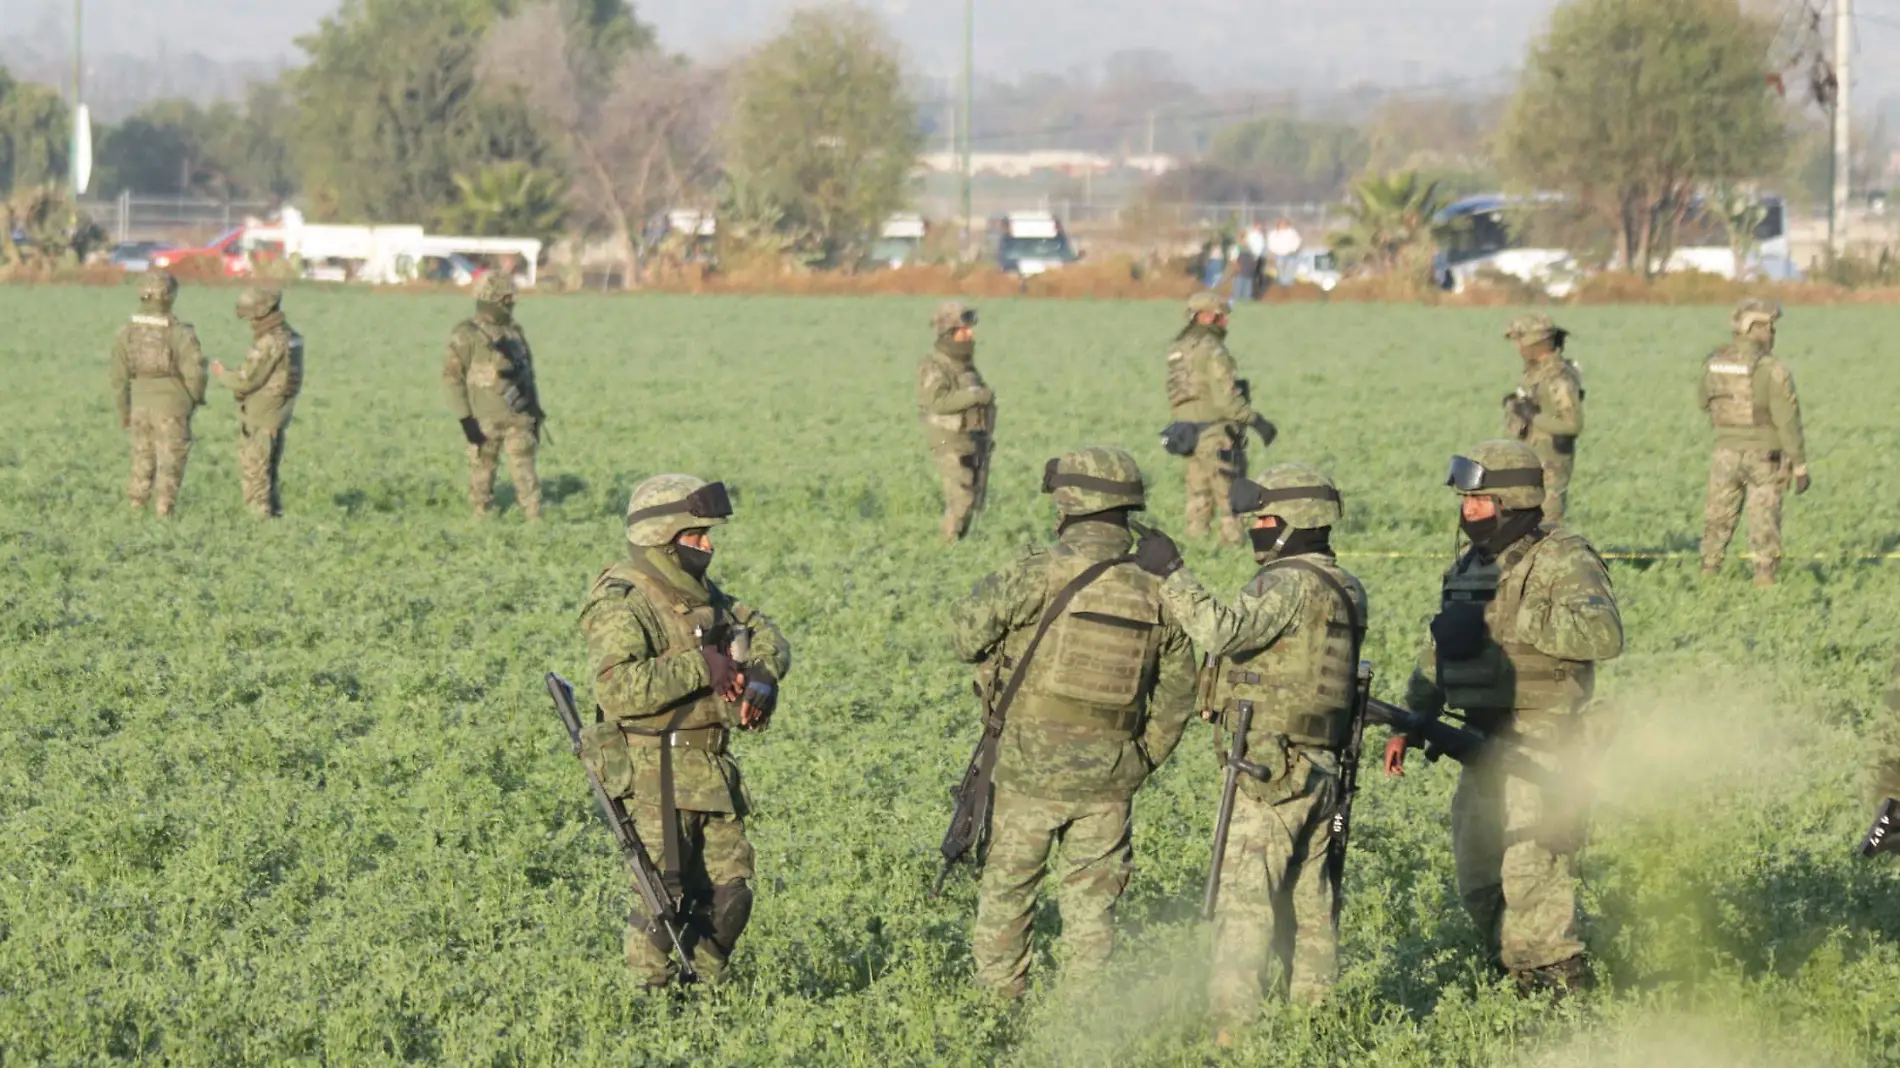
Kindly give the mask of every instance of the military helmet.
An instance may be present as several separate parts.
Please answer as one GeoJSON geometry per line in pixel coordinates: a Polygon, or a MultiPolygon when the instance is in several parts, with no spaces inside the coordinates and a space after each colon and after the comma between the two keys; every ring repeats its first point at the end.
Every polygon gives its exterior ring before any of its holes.
{"type": "Polygon", "coordinates": [[[159,270],[146,273],[141,280],[138,289],[139,300],[144,303],[155,304],[167,309],[173,304],[178,290],[178,284],[176,278],[166,271],[159,270]]]}
{"type": "Polygon", "coordinates": [[[932,317],[931,324],[934,331],[939,337],[952,333],[960,326],[976,326],[978,318],[976,309],[958,301],[950,301],[939,305],[932,317]]]}
{"type": "Polygon", "coordinates": [[[1501,509],[1521,510],[1541,507],[1545,498],[1543,466],[1536,453],[1522,441],[1497,439],[1480,443],[1465,455],[1453,456],[1446,484],[1462,496],[1484,495],[1497,497],[1501,509]]]}
{"type": "Polygon", "coordinates": [[[1271,515],[1279,517],[1289,527],[1299,529],[1327,528],[1336,524],[1342,516],[1342,499],[1333,481],[1323,472],[1309,465],[1298,463],[1282,463],[1269,468],[1254,479],[1238,479],[1231,485],[1230,503],[1236,515],[1271,515]]]}
{"type": "Polygon", "coordinates": [[[1231,312],[1231,303],[1217,292],[1211,291],[1201,291],[1191,295],[1186,304],[1187,314],[1190,319],[1202,313],[1211,312],[1225,314],[1231,312]]]}
{"type": "Polygon", "coordinates": [[[1053,496],[1058,513],[1064,517],[1080,516],[1117,508],[1141,508],[1145,506],[1145,486],[1142,474],[1135,459],[1125,450],[1108,447],[1090,447],[1049,460],[1045,468],[1042,491],[1053,496]]]}
{"type": "Polygon", "coordinates": [[[253,287],[245,290],[240,296],[236,305],[236,314],[239,319],[255,320],[263,318],[279,309],[281,302],[281,290],[263,287],[253,287]]]}
{"type": "Polygon", "coordinates": [[[1508,324],[1504,337],[1511,341],[1534,343],[1556,337],[1560,342],[1569,333],[1556,325],[1548,314],[1535,313],[1515,318],[1508,324]]]}
{"type": "Polygon", "coordinates": [[[498,304],[512,302],[516,297],[516,288],[513,277],[506,271],[490,270],[482,275],[474,289],[474,298],[478,304],[498,304]]]}
{"type": "Polygon", "coordinates": [[[709,483],[695,476],[680,474],[661,474],[641,482],[631,493],[626,514],[628,540],[635,546],[654,547],[670,544],[681,532],[724,524],[733,511],[724,483],[709,483]]]}
{"type": "Polygon", "coordinates": [[[1731,314],[1731,326],[1736,335],[1746,334],[1754,325],[1775,323],[1781,317],[1781,309],[1778,304],[1755,298],[1749,298],[1740,302],[1731,314]]]}

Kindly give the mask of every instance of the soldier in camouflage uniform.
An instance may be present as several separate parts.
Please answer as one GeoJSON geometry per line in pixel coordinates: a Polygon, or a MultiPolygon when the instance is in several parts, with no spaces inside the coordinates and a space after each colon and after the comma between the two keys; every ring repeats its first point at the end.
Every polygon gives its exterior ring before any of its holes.
{"type": "Polygon", "coordinates": [[[1187,304],[1189,322],[1177,336],[1167,356],[1167,391],[1174,424],[1191,424],[1199,429],[1193,452],[1186,457],[1186,532],[1189,537],[1204,537],[1217,514],[1222,544],[1241,545],[1240,523],[1228,507],[1232,483],[1246,475],[1244,429],[1253,426],[1266,447],[1276,434],[1273,425],[1255,411],[1245,383],[1237,378],[1237,366],[1226,346],[1230,304],[1214,292],[1198,292],[1187,304]]]}
{"type": "MultiPolygon", "coordinates": [[[[633,489],[626,514],[630,556],[607,568],[593,583],[580,616],[592,668],[594,699],[604,720],[620,724],[625,752],[586,754],[599,764],[626,770],[601,780],[624,799],[637,831],[673,893],[689,926],[687,946],[703,979],[721,981],[753,907],[754,853],[744,831],[751,800],[727,748],[733,729],[764,730],[775,706],[779,682],[790,669],[789,645],[773,621],[727,594],[705,576],[713,555],[709,528],[726,523],[732,509],[723,485],[675,474],[651,477],[633,489]]],[[[635,904],[624,942],[628,965],[648,986],[665,986],[675,974],[666,933],[635,904]]]]}
{"type": "Polygon", "coordinates": [[[931,319],[936,339],[934,351],[919,365],[917,399],[927,445],[941,478],[945,509],[939,530],[945,542],[955,542],[966,533],[977,502],[977,491],[990,460],[995,422],[995,398],[974,365],[976,310],[955,301],[941,305],[931,319]]]}
{"type": "Polygon", "coordinates": [[[1236,730],[1243,705],[1254,708],[1222,870],[1215,922],[1215,959],[1210,988],[1210,1008],[1223,1025],[1249,1024],[1260,1012],[1268,960],[1275,960],[1292,1001],[1312,1004],[1323,999],[1337,978],[1338,871],[1328,862],[1333,846],[1332,819],[1341,801],[1341,753],[1353,728],[1355,672],[1369,614],[1365,589],[1336,560],[1329,538],[1342,513],[1341,498],[1331,479],[1310,465],[1276,464],[1256,480],[1235,482],[1234,512],[1251,518],[1250,539],[1261,568],[1230,605],[1217,600],[1185,569],[1174,542],[1159,531],[1144,531],[1136,552],[1139,567],[1163,579],[1162,600],[1208,659],[1200,686],[1202,714],[1227,735],[1236,730]]]}
{"type": "Polygon", "coordinates": [[[979,983],[1014,997],[1026,989],[1032,922],[1039,886],[1052,873],[1059,888],[1067,963],[1078,975],[1099,968],[1112,952],[1114,910],[1132,872],[1130,800],[1149,775],[1172,752],[1192,711],[1196,667],[1190,644],[1160,597],[1160,582],[1133,565],[1128,515],[1145,503],[1145,483],[1133,458],[1121,449],[1089,448],[1049,462],[1043,490],[1053,494],[1059,519],[1056,545],[1030,554],[984,579],[951,610],[951,641],[960,660],[985,665],[992,701],[1040,627],[1048,623],[1013,705],[1005,710],[995,776],[990,845],[982,877],[972,948],[979,983]],[[1049,621],[1044,613],[1092,567],[1116,562],[1074,591],[1066,607],[1049,621]]]}
{"type": "Polygon", "coordinates": [[[455,326],[449,338],[442,375],[444,399],[466,435],[469,470],[469,503],[477,518],[490,514],[497,461],[505,451],[517,498],[525,516],[533,521],[541,516],[541,490],[534,463],[544,416],[540,403],[530,347],[514,316],[516,293],[513,279],[503,272],[491,272],[482,276],[476,287],[477,314],[455,326]]]}
{"type": "Polygon", "coordinates": [[[1567,331],[1555,325],[1547,314],[1534,314],[1513,320],[1504,336],[1517,344],[1524,366],[1519,388],[1504,397],[1505,436],[1527,443],[1544,464],[1545,498],[1542,512],[1549,523],[1562,523],[1574,464],[1576,442],[1582,431],[1584,391],[1578,366],[1563,355],[1567,331]]]}
{"type": "Polygon", "coordinates": [[[186,467],[192,439],[190,426],[193,410],[205,402],[206,364],[194,329],[171,314],[178,286],[170,274],[156,271],[142,278],[139,288],[140,311],[117,331],[111,359],[111,385],[121,427],[130,434],[132,459],[127,498],[134,510],[142,509],[155,492],[154,511],[159,516],[171,515],[186,467]]]}
{"type": "MultiPolygon", "coordinates": [[[[1587,831],[1587,787],[1574,772],[1593,753],[1585,722],[1598,663],[1621,655],[1624,634],[1606,565],[1582,535],[1542,525],[1543,471],[1538,455],[1520,441],[1487,441],[1453,461],[1448,482],[1461,497],[1461,527],[1471,542],[1443,579],[1441,607],[1407,688],[1406,705],[1428,716],[1458,709],[1471,729],[1510,744],[1549,773],[1534,783],[1509,772],[1496,745],[1464,764],[1450,815],[1460,894],[1497,965],[1517,980],[1521,990],[1548,989],[1560,995],[1579,989],[1587,976],[1577,908],[1577,858],[1587,831]]],[[[1401,775],[1409,738],[1393,737],[1384,753],[1388,774],[1401,775]]]]}
{"type": "Polygon", "coordinates": [[[1798,495],[1810,487],[1800,409],[1791,373],[1773,352],[1779,308],[1752,298],[1741,303],[1732,314],[1733,343],[1708,355],[1703,366],[1700,403],[1714,427],[1715,439],[1701,547],[1701,565],[1704,575],[1718,574],[1745,500],[1756,586],[1773,586],[1782,549],[1780,530],[1782,494],[1791,483],[1798,495]]]}
{"type": "Polygon", "coordinates": [[[242,496],[249,511],[259,519],[281,516],[280,467],[285,445],[285,433],[304,379],[304,340],[288,324],[281,308],[281,292],[274,289],[254,288],[244,291],[236,305],[236,316],[250,324],[254,341],[242,367],[233,374],[215,361],[211,369],[220,382],[231,388],[239,406],[240,424],[239,462],[242,496]]]}

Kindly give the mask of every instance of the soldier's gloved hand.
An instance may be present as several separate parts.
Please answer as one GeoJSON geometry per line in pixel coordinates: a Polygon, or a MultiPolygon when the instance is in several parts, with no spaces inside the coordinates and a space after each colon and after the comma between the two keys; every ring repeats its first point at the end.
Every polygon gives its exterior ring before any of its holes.
{"type": "Polygon", "coordinates": [[[1805,494],[1809,488],[1811,483],[1807,468],[1803,466],[1796,466],[1793,470],[1793,487],[1797,495],[1805,494]]]}
{"type": "Polygon", "coordinates": [[[477,420],[473,416],[461,418],[460,424],[466,439],[470,445],[479,447],[485,443],[487,439],[481,429],[477,420]]]}
{"type": "Polygon", "coordinates": [[[1137,525],[1138,540],[1134,555],[1137,566],[1147,573],[1165,578],[1184,565],[1177,544],[1167,535],[1158,529],[1137,525]]]}
{"type": "Polygon", "coordinates": [[[701,646],[698,650],[705,662],[710,686],[714,693],[729,702],[738,700],[744,690],[745,680],[741,666],[723,651],[715,646],[701,646]]]}
{"type": "Polygon", "coordinates": [[[1263,449],[1271,446],[1277,437],[1277,427],[1262,415],[1256,414],[1251,424],[1252,428],[1259,437],[1261,441],[1263,449]]]}
{"type": "Polygon", "coordinates": [[[770,677],[759,672],[746,682],[740,712],[740,723],[743,728],[754,730],[764,730],[776,705],[777,685],[770,677]]]}

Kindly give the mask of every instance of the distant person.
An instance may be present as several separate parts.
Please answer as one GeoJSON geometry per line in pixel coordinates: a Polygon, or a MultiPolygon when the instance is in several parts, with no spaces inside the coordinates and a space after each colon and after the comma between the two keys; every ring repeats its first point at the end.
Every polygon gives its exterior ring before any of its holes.
{"type": "Polygon", "coordinates": [[[1247,229],[1243,243],[1245,251],[1244,261],[1249,275],[1249,293],[1247,299],[1261,299],[1268,274],[1268,245],[1265,231],[1260,224],[1254,223],[1247,229]]]}
{"type": "Polygon", "coordinates": [[[1210,290],[1218,289],[1226,271],[1228,241],[1224,236],[1210,241],[1204,247],[1204,259],[1202,267],[1202,286],[1210,290]]]}
{"type": "Polygon", "coordinates": [[[111,360],[111,385],[121,429],[128,431],[131,448],[131,472],[126,495],[133,510],[142,510],[150,499],[156,516],[165,517],[173,512],[191,448],[191,421],[194,410],[205,402],[206,363],[194,329],[171,314],[179,285],[168,272],[147,273],[138,286],[140,309],[116,333],[111,360]]]}
{"type": "Polygon", "coordinates": [[[236,303],[236,316],[250,325],[254,342],[240,370],[228,373],[221,363],[212,363],[212,374],[232,390],[239,407],[240,432],[239,453],[240,486],[246,507],[257,518],[271,519],[282,515],[280,468],[285,446],[285,434],[304,381],[304,339],[290,327],[281,308],[281,291],[268,288],[247,289],[236,303]]]}
{"type": "Polygon", "coordinates": [[[917,403],[927,445],[940,477],[944,507],[939,531],[944,542],[952,544],[967,534],[972,518],[985,502],[996,417],[995,397],[974,365],[976,310],[959,302],[946,302],[937,309],[931,320],[936,345],[918,368],[917,403]]]}
{"type": "Polygon", "coordinates": [[[1292,286],[1296,280],[1296,257],[1303,246],[1302,238],[1290,219],[1282,216],[1265,236],[1268,252],[1273,258],[1277,285],[1292,286]]]}
{"type": "Polygon", "coordinates": [[[1238,246],[1232,277],[1232,299],[1236,302],[1249,302],[1255,299],[1254,282],[1259,264],[1259,258],[1244,241],[1238,246]]]}
{"type": "Polygon", "coordinates": [[[1790,485],[1800,495],[1810,486],[1800,408],[1792,375],[1773,351],[1780,308],[1752,298],[1739,304],[1730,318],[1735,341],[1709,355],[1704,362],[1699,404],[1713,425],[1715,438],[1701,546],[1701,573],[1717,575],[1746,502],[1755,585],[1765,587],[1774,585],[1782,550],[1780,525],[1783,493],[1790,485]]]}
{"type": "Polygon", "coordinates": [[[1221,543],[1234,546],[1242,544],[1241,530],[1230,503],[1231,486],[1246,474],[1244,429],[1252,426],[1266,448],[1277,434],[1275,427],[1254,409],[1245,380],[1238,379],[1236,364],[1226,345],[1230,304],[1216,292],[1200,292],[1191,297],[1187,305],[1188,324],[1178,333],[1166,359],[1166,389],[1173,421],[1163,435],[1169,452],[1186,460],[1186,535],[1195,538],[1204,537],[1218,514],[1221,543]]]}
{"type": "Polygon", "coordinates": [[[529,520],[539,520],[542,513],[541,487],[534,463],[545,415],[540,402],[530,346],[514,315],[516,291],[512,276],[493,270],[483,275],[475,287],[476,314],[456,326],[450,334],[442,373],[443,395],[466,438],[469,470],[468,501],[477,519],[490,514],[497,460],[505,452],[520,508],[529,520]]]}
{"type": "Polygon", "coordinates": [[[1545,493],[1543,512],[1548,523],[1561,523],[1565,516],[1568,489],[1574,469],[1576,444],[1584,425],[1583,402],[1585,393],[1577,365],[1563,355],[1568,331],[1555,325],[1547,314],[1532,314],[1512,321],[1503,336],[1516,344],[1524,365],[1518,389],[1504,397],[1505,435],[1528,444],[1544,463],[1545,493]]]}

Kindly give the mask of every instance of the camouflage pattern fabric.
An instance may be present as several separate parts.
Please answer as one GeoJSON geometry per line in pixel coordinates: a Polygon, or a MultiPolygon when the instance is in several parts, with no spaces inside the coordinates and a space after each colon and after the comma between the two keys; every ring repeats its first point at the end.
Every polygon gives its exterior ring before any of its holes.
{"type": "Polygon", "coordinates": [[[1801,409],[1791,372],[1766,344],[1744,337],[1706,357],[1699,401],[1701,409],[1711,417],[1716,448],[1743,451],[1779,452],[1791,466],[1801,467],[1806,465],[1805,440],[1801,409]],[[1725,417],[1722,404],[1725,379],[1739,380],[1756,418],[1725,417]]]}
{"type": "Polygon", "coordinates": [[[238,453],[241,494],[248,511],[257,518],[274,518],[282,515],[280,468],[284,450],[286,429],[264,430],[241,430],[238,453]]]}
{"type": "Polygon", "coordinates": [[[1167,357],[1167,387],[1172,421],[1205,424],[1195,453],[1186,459],[1187,532],[1192,538],[1206,535],[1211,521],[1218,515],[1223,543],[1240,544],[1241,531],[1231,514],[1227,489],[1235,478],[1245,477],[1245,455],[1241,445],[1243,429],[1256,419],[1254,409],[1237,384],[1237,367],[1225,344],[1226,328],[1191,323],[1177,338],[1167,357]]]}
{"type": "MultiPolygon", "coordinates": [[[[754,850],[746,835],[743,819],[730,813],[681,810],[678,815],[684,866],[684,907],[680,910],[687,925],[685,944],[703,981],[717,983],[725,978],[737,935],[718,913],[726,898],[748,893],[755,877],[754,850]]],[[[663,986],[672,978],[671,945],[665,934],[655,929],[641,908],[637,888],[622,945],[629,968],[646,986],[663,986]]],[[[658,803],[628,803],[627,810],[655,868],[664,862],[657,849],[663,838],[663,817],[658,803]]]]}
{"type": "Polygon", "coordinates": [[[958,453],[949,449],[938,449],[931,452],[932,461],[938,472],[944,504],[944,512],[939,525],[941,538],[947,542],[957,541],[967,533],[975,500],[975,453],[958,453]]]}
{"type": "Polygon", "coordinates": [[[1009,791],[998,786],[992,815],[991,842],[982,877],[972,947],[977,982],[1012,997],[1025,992],[1031,953],[1031,931],[1038,890],[1047,876],[1054,876],[1063,925],[1064,968],[1083,975],[1105,966],[1114,947],[1114,912],[1133,872],[1129,800],[1061,801],[1009,791]]]}
{"type": "Polygon", "coordinates": [[[239,306],[242,314],[247,308],[266,305],[257,295],[265,293],[269,310],[253,321],[254,342],[241,369],[220,376],[238,401],[240,424],[239,455],[240,488],[246,507],[255,518],[272,518],[282,514],[279,476],[286,434],[302,386],[304,373],[304,343],[276,308],[274,291],[247,291],[239,306]]]}
{"type": "Polygon", "coordinates": [[[1542,507],[1547,521],[1560,524],[1564,519],[1568,489],[1574,468],[1576,440],[1584,426],[1582,383],[1576,365],[1555,351],[1527,358],[1517,395],[1528,399],[1536,413],[1526,424],[1507,410],[1505,434],[1525,442],[1535,451],[1544,468],[1546,497],[1542,507]]]}
{"type": "Polygon", "coordinates": [[[1326,998],[1337,977],[1337,934],[1332,915],[1338,890],[1324,862],[1331,842],[1331,820],[1337,800],[1337,780],[1332,770],[1318,768],[1303,758],[1296,759],[1271,796],[1250,789],[1236,794],[1214,923],[1214,957],[1209,989],[1210,1012],[1222,1026],[1244,1026],[1259,1017],[1271,981],[1295,1003],[1314,1004],[1326,998]]]}
{"type": "Polygon", "coordinates": [[[966,534],[974,501],[975,467],[983,436],[994,432],[995,412],[994,397],[973,362],[973,343],[961,345],[941,335],[934,351],[919,365],[916,397],[926,443],[939,474],[945,506],[939,530],[945,541],[954,541],[966,534]]]}
{"type": "Polygon", "coordinates": [[[468,500],[474,515],[479,518],[490,514],[498,460],[505,454],[518,505],[529,520],[540,519],[542,514],[541,486],[536,468],[536,454],[538,446],[536,420],[531,417],[512,414],[478,420],[485,441],[480,445],[467,445],[469,471],[468,500]]]}
{"type": "Polygon", "coordinates": [[[1873,784],[1876,800],[1889,797],[1900,798],[1900,653],[1896,653],[1885,692],[1885,721],[1877,726],[1876,752],[1883,754],[1876,764],[1873,784]],[[1884,735],[1884,744],[1879,740],[1884,735]]]}
{"type": "Polygon", "coordinates": [[[127,492],[129,502],[134,509],[141,509],[152,497],[155,513],[162,516],[171,515],[185,473],[192,440],[189,415],[176,416],[141,407],[131,410],[128,429],[131,441],[131,472],[127,492]]]}
{"type": "Polygon", "coordinates": [[[1218,424],[1204,431],[1193,454],[1186,458],[1186,532],[1189,537],[1205,537],[1217,516],[1220,542],[1228,546],[1238,546],[1244,541],[1241,526],[1229,503],[1232,484],[1245,475],[1245,438],[1239,430],[1218,424]]]}
{"type": "Polygon", "coordinates": [[[1776,573],[1782,552],[1780,523],[1786,472],[1780,459],[1771,452],[1717,448],[1712,459],[1705,512],[1705,525],[1701,545],[1701,567],[1710,573],[1720,569],[1737,524],[1746,507],[1749,547],[1756,575],[1770,577],[1776,573]]]}

